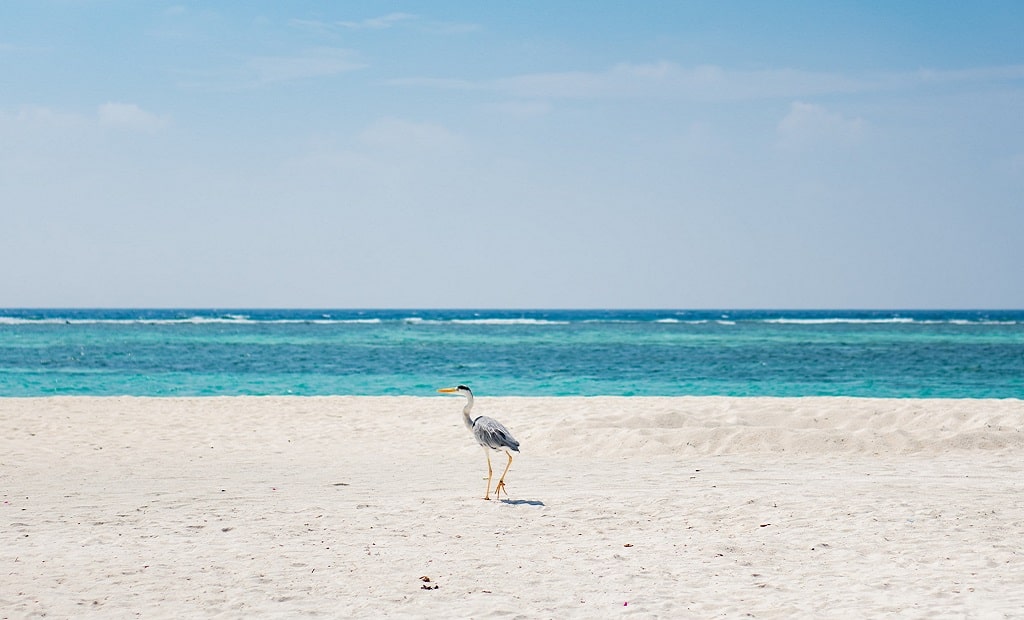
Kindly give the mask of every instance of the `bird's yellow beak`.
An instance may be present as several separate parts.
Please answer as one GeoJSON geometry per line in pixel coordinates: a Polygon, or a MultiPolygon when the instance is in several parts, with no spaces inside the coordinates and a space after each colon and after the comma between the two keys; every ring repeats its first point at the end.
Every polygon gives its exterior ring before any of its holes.
{"type": "Polygon", "coordinates": [[[453,393],[457,391],[456,388],[448,387],[450,388],[443,388],[436,390],[440,393],[453,393]]]}

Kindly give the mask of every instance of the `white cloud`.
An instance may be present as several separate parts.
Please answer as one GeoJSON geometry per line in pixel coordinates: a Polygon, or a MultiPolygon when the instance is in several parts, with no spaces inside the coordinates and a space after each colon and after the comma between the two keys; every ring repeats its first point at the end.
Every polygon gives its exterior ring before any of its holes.
{"type": "Polygon", "coordinates": [[[377,17],[365,19],[358,21],[338,21],[337,25],[350,29],[371,29],[375,30],[391,28],[396,24],[400,22],[417,19],[417,16],[407,13],[396,12],[377,17]]]}
{"type": "Polygon", "coordinates": [[[438,35],[455,35],[481,31],[480,25],[471,23],[457,22],[438,22],[432,21],[421,23],[420,28],[426,33],[438,35]]]}
{"type": "Polygon", "coordinates": [[[98,106],[97,114],[100,124],[106,127],[136,131],[153,132],[160,130],[167,124],[166,118],[147,112],[135,104],[109,102],[98,106]]]}
{"type": "Polygon", "coordinates": [[[835,145],[852,145],[861,141],[868,124],[861,118],[850,118],[838,113],[828,111],[821,106],[797,101],[792,103],[788,113],[778,124],[779,145],[784,148],[798,149],[825,143],[835,145]]]}
{"type": "Polygon", "coordinates": [[[461,151],[466,145],[464,139],[441,125],[429,123],[420,123],[394,118],[385,118],[372,123],[359,136],[359,142],[366,146],[377,149],[401,152],[418,152],[451,153],[461,151]]]}
{"type": "Polygon", "coordinates": [[[672,62],[663,61],[652,63],[618,63],[602,71],[576,71],[527,74],[484,80],[421,77],[390,80],[390,84],[400,86],[422,86],[446,89],[488,91],[522,98],[547,99],[569,98],[592,99],[597,98],[616,99],[657,98],[702,101],[718,101],[806,97],[842,93],[853,93],[908,89],[939,84],[1016,81],[1024,78],[1024,65],[946,71],[942,70],[859,75],[786,69],[740,70],[708,65],[687,68],[672,62]]]}
{"type": "Polygon", "coordinates": [[[478,24],[462,22],[450,22],[425,20],[417,15],[397,12],[381,16],[357,21],[329,21],[302,19],[289,19],[289,24],[295,27],[322,34],[340,30],[350,31],[357,30],[387,30],[402,25],[428,34],[439,35],[455,35],[479,31],[481,29],[478,24]]]}
{"type": "Polygon", "coordinates": [[[346,49],[322,47],[310,49],[294,56],[269,56],[252,58],[248,63],[248,67],[258,84],[265,84],[318,77],[330,76],[363,68],[366,65],[354,59],[354,53],[346,49]]]}
{"type": "Polygon", "coordinates": [[[5,112],[0,109],[0,128],[11,130],[15,128],[26,129],[65,129],[83,126],[85,122],[83,117],[73,113],[65,112],[41,106],[24,106],[13,112],[5,112]]]}
{"type": "Polygon", "coordinates": [[[923,83],[977,82],[982,81],[1005,81],[1024,80],[1024,65],[1008,65],[1010,66],[980,67],[957,70],[936,70],[924,69],[904,76],[908,79],[923,83]]]}
{"type": "Polygon", "coordinates": [[[313,78],[325,78],[362,69],[368,65],[358,59],[358,55],[350,49],[331,47],[314,47],[290,55],[249,57],[236,66],[184,72],[178,72],[184,77],[178,84],[183,88],[218,91],[236,91],[313,78]]]}
{"type": "Polygon", "coordinates": [[[535,98],[640,98],[657,97],[699,100],[723,100],[783,96],[793,92],[812,94],[840,91],[854,91],[867,87],[863,82],[832,74],[795,71],[791,70],[735,71],[716,66],[699,66],[687,69],[670,62],[644,64],[620,63],[600,72],[566,72],[529,74],[474,83],[445,80],[421,80],[420,83],[442,87],[465,87],[503,92],[520,97],[535,98]]]}
{"type": "Polygon", "coordinates": [[[168,118],[145,111],[136,104],[117,102],[108,102],[97,106],[95,116],[40,106],[24,106],[12,112],[0,111],[0,132],[17,132],[24,136],[64,135],[70,131],[88,132],[98,127],[149,132],[153,132],[164,128],[168,122],[168,118]]]}
{"type": "Polygon", "coordinates": [[[539,101],[528,101],[520,100],[518,101],[509,101],[491,104],[485,107],[490,110],[503,116],[524,119],[541,117],[547,115],[551,110],[551,104],[539,101]]]}
{"type": "Polygon", "coordinates": [[[491,91],[522,98],[578,98],[582,99],[603,98],[621,99],[658,98],[706,101],[733,100],[801,95],[805,96],[835,92],[853,92],[870,88],[869,81],[835,74],[787,70],[740,71],[710,65],[685,68],[673,63],[664,61],[655,63],[618,63],[603,71],[577,71],[529,74],[478,81],[444,78],[413,78],[393,80],[391,84],[402,86],[423,86],[452,89],[491,91]]]}

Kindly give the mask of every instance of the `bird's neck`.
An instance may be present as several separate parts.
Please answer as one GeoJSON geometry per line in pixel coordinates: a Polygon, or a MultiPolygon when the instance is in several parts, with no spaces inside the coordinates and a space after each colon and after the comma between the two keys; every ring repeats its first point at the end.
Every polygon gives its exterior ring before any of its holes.
{"type": "Polygon", "coordinates": [[[467,402],[463,410],[464,421],[467,427],[472,430],[473,426],[473,419],[470,414],[471,410],[473,406],[473,397],[470,393],[467,397],[467,402]]]}

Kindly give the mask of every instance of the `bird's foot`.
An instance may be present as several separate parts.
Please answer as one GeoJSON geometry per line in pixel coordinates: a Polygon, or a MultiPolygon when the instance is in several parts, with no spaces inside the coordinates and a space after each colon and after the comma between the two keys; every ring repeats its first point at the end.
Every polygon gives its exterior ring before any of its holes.
{"type": "Polygon", "coordinates": [[[507,499],[509,495],[503,481],[499,481],[499,482],[496,488],[496,498],[500,500],[500,496],[503,490],[504,491],[507,499]]]}

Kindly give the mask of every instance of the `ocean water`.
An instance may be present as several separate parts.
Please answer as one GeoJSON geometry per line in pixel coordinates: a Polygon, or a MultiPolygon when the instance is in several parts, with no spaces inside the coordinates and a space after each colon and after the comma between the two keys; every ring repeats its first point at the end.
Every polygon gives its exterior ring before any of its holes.
{"type": "Polygon", "coordinates": [[[479,395],[679,395],[1024,398],[1024,311],[778,311],[340,310],[112,310],[0,309],[0,396],[97,395],[177,396],[219,395],[432,395],[437,388],[466,382],[479,395]]]}

